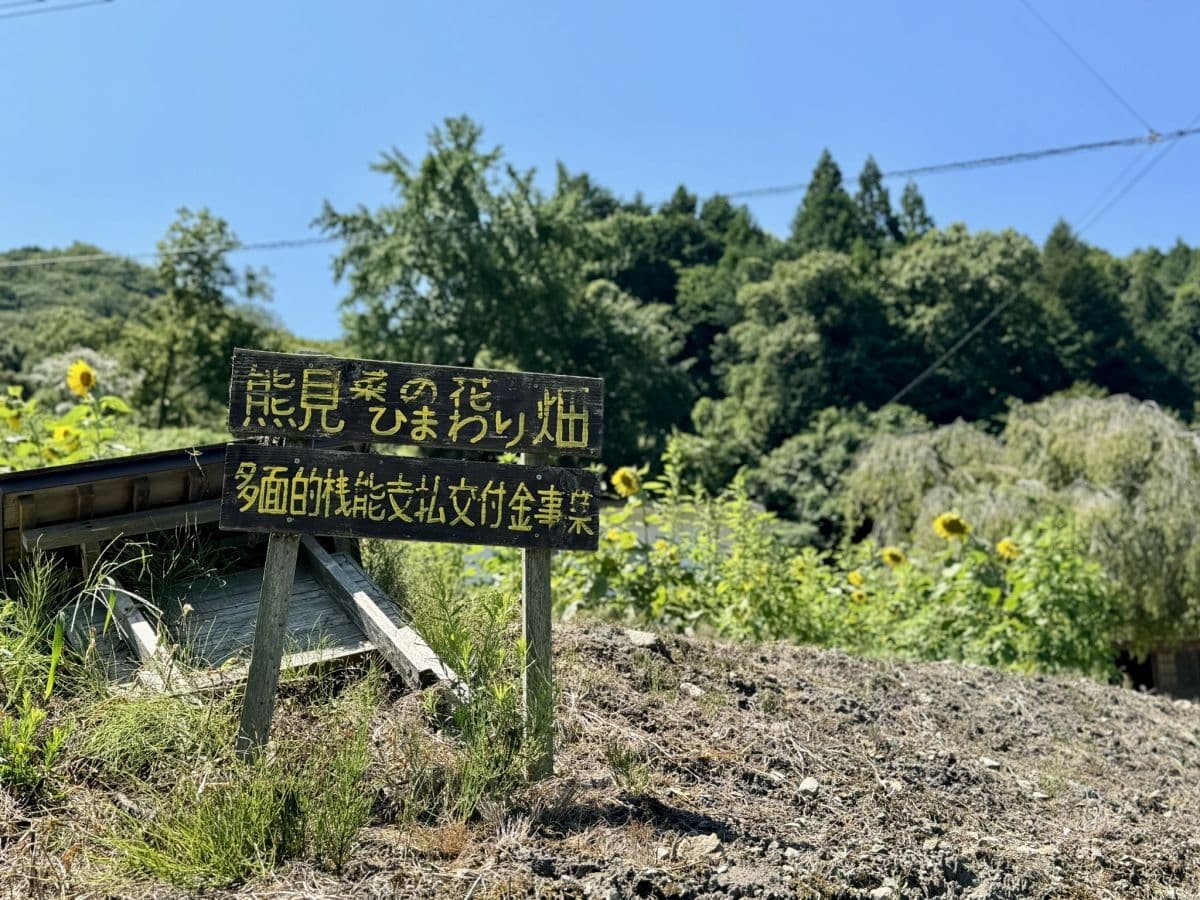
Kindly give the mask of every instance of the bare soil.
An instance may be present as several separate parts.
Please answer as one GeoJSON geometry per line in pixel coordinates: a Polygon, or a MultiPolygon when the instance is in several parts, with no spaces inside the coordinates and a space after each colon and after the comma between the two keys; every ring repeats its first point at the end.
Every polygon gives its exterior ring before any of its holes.
{"type": "MultiPolygon", "coordinates": [[[[720,897],[1175,898],[1200,898],[1200,705],[1076,679],[1026,677],[955,664],[903,664],[784,644],[724,644],[701,640],[630,635],[620,628],[562,626],[555,633],[560,698],[557,774],[468,825],[374,825],[362,831],[360,845],[340,877],[297,863],[231,891],[205,892],[211,897],[690,898],[720,897]]],[[[70,894],[69,864],[36,852],[25,838],[8,846],[28,858],[8,868],[11,896],[70,894]]],[[[375,738],[384,761],[395,728],[420,716],[419,698],[398,697],[379,717],[375,738]]],[[[145,896],[182,896],[177,889],[143,884],[135,890],[145,896]]]]}

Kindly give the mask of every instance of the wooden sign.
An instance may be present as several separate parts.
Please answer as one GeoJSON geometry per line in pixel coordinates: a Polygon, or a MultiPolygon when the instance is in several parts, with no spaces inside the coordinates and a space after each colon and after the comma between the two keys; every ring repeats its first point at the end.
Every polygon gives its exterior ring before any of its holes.
{"type": "Polygon", "coordinates": [[[258,752],[266,741],[273,712],[287,613],[301,533],[522,547],[522,634],[525,642],[524,701],[527,734],[535,746],[529,776],[545,776],[553,770],[553,688],[551,646],[551,549],[597,550],[600,481],[594,473],[545,465],[554,455],[599,456],[603,421],[603,380],[593,378],[456,368],[237,349],[234,354],[228,427],[233,434],[283,438],[283,446],[229,445],[219,523],[226,530],[271,531],[237,747],[243,757],[258,752]],[[523,465],[411,458],[312,450],[317,437],[493,452],[520,452],[523,465]]]}
{"type": "Polygon", "coordinates": [[[544,466],[520,466],[486,462],[427,459],[230,443],[227,451],[220,525],[225,530],[285,532],[537,548],[596,550],[598,545],[600,480],[596,474],[582,470],[544,466]]]}
{"type": "Polygon", "coordinates": [[[237,349],[234,353],[230,394],[229,429],[236,436],[260,435],[308,438],[321,437],[491,452],[526,452],[571,456],[599,456],[602,440],[603,379],[559,375],[485,370],[237,349]]]}

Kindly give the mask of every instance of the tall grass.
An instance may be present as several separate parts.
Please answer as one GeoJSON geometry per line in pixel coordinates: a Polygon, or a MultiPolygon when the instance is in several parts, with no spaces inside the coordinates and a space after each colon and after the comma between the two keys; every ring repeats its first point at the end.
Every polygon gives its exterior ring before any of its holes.
{"type": "Polygon", "coordinates": [[[463,576],[473,568],[468,547],[367,542],[363,557],[373,576],[387,592],[401,601],[419,633],[468,688],[466,699],[454,709],[453,722],[457,740],[453,746],[432,747],[430,739],[418,734],[403,735],[404,757],[395,776],[397,792],[404,797],[402,814],[410,818],[446,818],[462,821],[475,815],[484,801],[507,799],[522,784],[532,748],[525,742],[520,682],[526,659],[517,624],[517,598],[511,591],[483,588],[463,576]]]}

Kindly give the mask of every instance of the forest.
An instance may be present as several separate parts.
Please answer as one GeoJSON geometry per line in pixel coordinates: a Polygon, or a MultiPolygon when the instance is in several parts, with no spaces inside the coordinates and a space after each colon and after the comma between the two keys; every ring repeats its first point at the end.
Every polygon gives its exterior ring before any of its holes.
{"type": "MultiPolygon", "coordinates": [[[[183,210],[166,231],[154,266],[107,256],[98,247],[20,248],[0,256],[0,360],[13,387],[2,410],[13,430],[0,461],[9,468],[86,458],[102,448],[52,430],[79,420],[52,419],[44,441],[20,436],[36,410],[70,409],[72,399],[62,375],[75,360],[86,361],[126,424],[102,435],[119,447],[138,449],[221,435],[232,348],[318,349],[371,358],[602,376],[608,398],[604,466],[649,476],[667,466],[680,483],[710,499],[734,492],[773,515],[772,536],[787,553],[851,554],[888,544],[908,554],[941,551],[943,538],[930,525],[943,512],[960,516],[990,560],[979,576],[985,586],[1000,577],[993,545],[1025,528],[1067,534],[1073,552],[1101,562],[1118,611],[1089,633],[1110,659],[1113,638],[1140,649],[1200,632],[1200,553],[1191,521],[1200,470],[1191,428],[1200,385],[1200,254],[1183,242],[1117,257],[1089,244],[1061,220],[1041,245],[1012,230],[973,233],[962,224],[938,224],[915,183],[905,183],[895,200],[873,158],[851,181],[826,151],[817,162],[786,237],[761,229],[747,208],[719,195],[701,199],[681,185],[664,204],[618,198],[597,179],[559,163],[550,188],[489,141],[480,125],[464,116],[435,127],[418,162],[389,150],[371,166],[391,187],[393,200],[377,209],[324,206],[312,225],[337,242],[331,273],[345,288],[342,337],[322,342],[289,333],[270,310],[270,272],[235,266],[233,226],[209,210],[183,210]]],[[[611,607],[620,588],[609,578],[588,586],[590,603],[611,607]]],[[[775,631],[844,645],[849,639],[790,624],[775,631]]],[[[661,619],[663,610],[649,601],[632,615],[661,619]]],[[[653,548],[634,540],[644,564],[653,548]]],[[[889,613],[879,633],[896,631],[889,613]]]]}

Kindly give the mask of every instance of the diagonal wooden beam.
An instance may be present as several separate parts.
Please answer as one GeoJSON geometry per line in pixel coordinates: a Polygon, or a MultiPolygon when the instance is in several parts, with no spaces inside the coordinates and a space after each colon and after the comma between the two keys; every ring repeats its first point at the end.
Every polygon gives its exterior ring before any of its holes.
{"type": "Polygon", "coordinates": [[[453,671],[445,665],[412,626],[398,624],[380,604],[388,602],[382,597],[377,599],[361,589],[344,567],[325,550],[314,537],[306,535],[301,538],[301,550],[314,577],[344,608],[388,662],[396,669],[411,688],[418,690],[441,683],[450,686],[460,700],[466,698],[466,685],[461,684],[453,671]]]}

